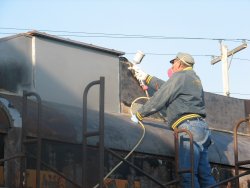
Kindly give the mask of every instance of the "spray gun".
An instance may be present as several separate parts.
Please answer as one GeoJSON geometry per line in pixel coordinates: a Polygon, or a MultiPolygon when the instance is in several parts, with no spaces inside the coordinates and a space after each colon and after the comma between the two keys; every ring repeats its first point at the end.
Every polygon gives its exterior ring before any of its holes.
{"type": "MultiPolygon", "coordinates": [[[[145,55],[142,51],[137,51],[137,52],[134,57],[131,63],[133,64],[131,65],[130,63],[130,67],[137,66],[135,65],[140,64],[145,55]]],[[[146,95],[147,100],[148,98],[149,100],[148,87],[144,82],[144,80],[138,80],[138,81],[140,85],[144,91],[146,95]]],[[[164,122],[166,122],[167,121],[164,116],[161,112],[158,112],[158,113],[164,122]]],[[[168,73],[169,75],[170,78],[173,73],[172,70],[169,71],[172,71],[168,73]]],[[[134,102],[138,99],[146,98],[144,97],[139,97],[135,100],[134,101],[134,102]]]]}
{"type": "MultiPolygon", "coordinates": [[[[143,52],[138,50],[133,59],[131,63],[132,63],[132,66],[137,66],[135,65],[140,64],[145,55],[143,52]]],[[[144,82],[143,80],[138,80],[139,83],[142,88],[145,92],[148,97],[148,91],[147,93],[148,87],[144,82]]]]}

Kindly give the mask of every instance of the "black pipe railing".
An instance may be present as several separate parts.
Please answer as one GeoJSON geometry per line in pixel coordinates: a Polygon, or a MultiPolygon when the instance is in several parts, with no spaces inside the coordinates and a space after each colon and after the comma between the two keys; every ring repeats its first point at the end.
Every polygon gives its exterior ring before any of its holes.
{"type": "MultiPolygon", "coordinates": [[[[22,144],[21,149],[24,154],[26,151],[24,142],[26,141],[27,137],[26,127],[27,117],[27,98],[30,97],[35,97],[37,101],[37,144],[37,151],[36,170],[36,188],[40,188],[40,179],[41,161],[41,136],[40,121],[41,111],[42,113],[41,106],[41,98],[37,93],[33,92],[29,92],[24,90],[23,93],[23,102],[22,121],[22,144]]],[[[24,171],[25,173],[26,167],[26,159],[21,165],[21,177],[20,184],[22,184],[21,187],[23,187],[26,181],[24,176],[22,175],[24,171]]]]}
{"type": "Polygon", "coordinates": [[[158,186],[166,188],[167,187],[171,185],[176,184],[180,182],[180,179],[179,174],[182,173],[191,173],[192,183],[192,187],[194,187],[194,156],[193,141],[193,137],[191,132],[185,129],[176,129],[174,130],[175,144],[175,153],[176,175],[176,179],[166,183],[163,183],[159,181],[136,166],[134,164],[123,158],[111,150],[107,148],[104,149],[106,150],[113,155],[127,164],[144,175],[158,185],[158,186]],[[179,151],[178,153],[179,147],[179,141],[178,134],[184,132],[188,134],[190,139],[190,161],[191,167],[188,169],[179,169],[179,155],[178,157],[179,151]]]}
{"type": "MultiPolygon", "coordinates": [[[[23,113],[22,134],[22,155],[19,155],[19,157],[27,158],[27,152],[25,146],[27,144],[32,143],[36,143],[37,141],[37,151],[36,156],[33,155],[29,153],[29,156],[35,159],[36,159],[36,188],[40,188],[40,178],[41,164],[50,170],[63,178],[67,181],[69,182],[76,187],[82,187],[76,183],[57,170],[53,168],[49,165],[41,160],[42,137],[41,130],[40,122],[41,112],[41,99],[39,95],[33,92],[30,92],[24,91],[23,96],[23,113]],[[27,131],[26,127],[27,117],[27,97],[31,97],[29,96],[33,96],[37,99],[38,103],[37,122],[37,138],[33,138],[27,139],[27,131]]],[[[25,187],[25,176],[22,176],[21,182],[20,180],[21,187],[25,187]]],[[[21,172],[25,172],[26,170],[26,162],[25,160],[23,164],[22,165],[21,172]]],[[[46,139],[49,140],[54,140],[52,139],[46,139]]],[[[67,142],[61,141],[62,142],[66,143],[67,142]]]]}
{"type": "Polygon", "coordinates": [[[237,133],[240,125],[245,122],[249,122],[250,120],[250,118],[246,118],[239,121],[234,128],[234,137],[233,135],[234,143],[234,149],[235,167],[235,176],[229,178],[219,182],[211,186],[210,186],[206,188],[211,188],[216,187],[223,184],[233,181],[235,181],[235,188],[239,188],[239,178],[246,175],[250,174],[250,170],[247,171],[243,173],[239,174],[239,170],[240,166],[248,164],[250,164],[250,160],[240,161],[239,162],[238,155],[238,135],[237,133]]]}
{"type": "MultiPolygon", "coordinates": [[[[250,118],[245,118],[247,119],[240,120],[236,126],[234,128],[234,150],[235,166],[235,175],[238,176],[239,174],[239,170],[240,166],[248,164],[250,164],[250,160],[240,161],[239,162],[238,153],[238,135],[237,133],[240,125],[245,122],[249,122],[250,118]]],[[[239,178],[236,178],[236,188],[239,188],[239,178]]]]}
{"type": "Polygon", "coordinates": [[[245,172],[240,174],[241,175],[237,175],[232,177],[219,182],[215,184],[205,188],[210,188],[219,187],[217,186],[222,185],[231,181],[233,181],[240,178],[241,177],[242,177],[246,175],[250,174],[250,170],[249,170],[245,172]]]}
{"type": "Polygon", "coordinates": [[[88,84],[85,89],[83,95],[83,117],[82,124],[83,130],[82,137],[83,135],[82,146],[82,186],[83,188],[87,188],[87,139],[90,137],[95,136],[99,136],[99,183],[99,187],[101,188],[103,187],[104,169],[104,100],[105,78],[100,76],[100,80],[94,81],[88,84]],[[100,85],[99,102],[99,130],[90,132],[87,129],[87,97],[89,90],[92,86],[96,85],[98,84],[100,85]]]}
{"type": "Polygon", "coordinates": [[[24,154],[20,153],[21,154],[14,155],[10,157],[6,158],[0,159],[0,164],[5,162],[8,161],[19,158],[25,158],[26,156],[24,154]]]}
{"type": "MultiPolygon", "coordinates": [[[[63,178],[74,186],[80,188],[83,186],[79,185],[72,180],[67,177],[62,173],[56,169],[52,167],[48,164],[45,162],[41,160],[42,161],[40,161],[42,165],[51,171],[55,173],[61,177],[63,178]]],[[[34,158],[32,159],[37,159],[36,156],[35,156],[30,153],[28,153],[29,157],[34,158]]]]}
{"type": "Polygon", "coordinates": [[[174,129],[175,145],[175,161],[176,175],[177,179],[180,179],[179,174],[184,173],[191,173],[191,183],[193,188],[194,186],[194,154],[193,141],[193,137],[191,132],[185,129],[174,129]],[[190,146],[190,164],[191,164],[190,168],[186,169],[179,169],[179,133],[184,133],[188,134],[190,141],[189,140],[190,146]]]}
{"type": "Polygon", "coordinates": [[[121,160],[136,170],[144,175],[151,180],[157,184],[161,187],[165,188],[166,186],[166,184],[161,183],[161,182],[154,178],[152,176],[145,172],[141,169],[136,166],[132,163],[120,156],[113,151],[107,148],[104,149],[106,150],[114,156],[121,160]]]}

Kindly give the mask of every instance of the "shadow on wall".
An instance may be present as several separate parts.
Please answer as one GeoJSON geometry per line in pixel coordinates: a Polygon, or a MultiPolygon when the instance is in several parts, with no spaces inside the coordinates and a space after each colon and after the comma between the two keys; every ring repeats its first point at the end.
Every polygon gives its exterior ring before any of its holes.
{"type": "Polygon", "coordinates": [[[29,66],[28,57],[15,46],[10,43],[6,43],[4,42],[0,44],[0,90],[5,90],[13,92],[18,92],[19,88],[24,87],[30,87],[31,85],[31,67],[29,66]],[[1,46],[4,45],[4,50],[1,46]]]}
{"type": "MultiPolygon", "coordinates": [[[[24,90],[33,91],[37,92],[44,100],[60,102],[63,104],[79,104],[79,97],[75,96],[76,94],[72,91],[61,81],[55,78],[53,74],[50,73],[43,69],[42,65],[36,64],[34,72],[37,75],[33,75],[31,55],[30,43],[30,39],[17,37],[13,39],[5,41],[1,41],[0,46],[0,91],[8,91],[16,93],[20,93],[24,90]],[[41,81],[40,79],[38,84],[37,76],[40,75],[41,81]],[[36,83],[35,90],[33,88],[36,83]],[[23,46],[19,47],[21,43],[23,46]],[[33,80],[33,76],[35,80],[33,80]]],[[[81,96],[84,90],[84,84],[82,84],[82,93],[78,94],[81,96]]],[[[91,94],[95,96],[97,92],[93,94],[93,91],[90,91],[90,95],[91,94]]],[[[41,64],[44,62],[38,62],[41,64]]]]}
{"type": "Polygon", "coordinates": [[[17,92],[18,90],[18,86],[21,84],[22,80],[22,70],[21,65],[16,62],[5,62],[1,61],[0,64],[0,88],[3,89],[13,92],[17,92]]]}

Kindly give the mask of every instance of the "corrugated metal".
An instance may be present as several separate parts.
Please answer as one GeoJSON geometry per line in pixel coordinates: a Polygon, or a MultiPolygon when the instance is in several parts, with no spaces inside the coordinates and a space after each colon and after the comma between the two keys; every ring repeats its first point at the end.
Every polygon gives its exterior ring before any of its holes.
{"type": "MultiPolygon", "coordinates": [[[[42,107],[41,126],[43,130],[42,133],[43,137],[51,139],[60,140],[77,143],[81,143],[82,125],[82,109],[75,107],[50,103],[43,103],[42,107]]],[[[129,116],[124,114],[115,114],[105,113],[105,146],[114,149],[130,151],[136,143],[140,137],[142,132],[141,128],[137,125],[131,123],[129,116]]],[[[173,131],[170,129],[163,123],[157,121],[145,120],[146,134],[142,143],[137,149],[137,152],[140,152],[155,155],[173,157],[174,155],[174,140],[173,131]]],[[[234,165],[233,142],[233,136],[232,134],[216,131],[212,131],[212,136],[214,143],[209,150],[209,157],[212,162],[227,165],[234,165]]],[[[35,135],[36,129],[36,103],[29,101],[28,121],[27,125],[30,135],[35,135]]],[[[246,160],[250,158],[250,152],[248,148],[250,141],[250,137],[244,136],[239,136],[239,156],[240,160],[246,160]]],[[[88,121],[89,131],[96,131],[98,127],[98,114],[96,111],[90,110],[88,115],[89,115],[88,121]]],[[[12,103],[13,107],[21,113],[21,97],[1,94],[1,97],[6,99],[12,103]]],[[[88,140],[90,145],[97,145],[97,140],[95,137],[88,140]]]]}

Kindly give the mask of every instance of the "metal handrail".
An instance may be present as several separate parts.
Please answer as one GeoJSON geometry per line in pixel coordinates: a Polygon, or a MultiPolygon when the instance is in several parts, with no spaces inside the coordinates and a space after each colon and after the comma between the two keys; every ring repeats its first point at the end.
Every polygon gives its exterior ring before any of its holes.
{"type": "Polygon", "coordinates": [[[193,141],[193,137],[191,132],[185,129],[176,129],[178,128],[174,129],[175,145],[175,161],[176,175],[177,179],[180,179],[179,176],[180,173],[191,173],[191,183],[193,188],[194,186],[194,154],[193,141]],[[179,147],[178,149],[179,143],[179,138],[178,134],[183,132],[187,133],[189,135],[190,143],[190,159],[191,167],[187,169],[179,169],[179,147]]]}
{"type": "MultiPolygon", "coordinates": [[[[67,181],[74,185],[76,187],[82,188],[81,187],[81,185],[79,185],[70,179],[65,176],[64,174],[52,167],[48,164],[45,162],[41,160],[41,164],[50,170],[63,178],[67,181]]],[[[30,153],[29,152],[29,156],[34,159],[36,159],[36,156],[35,156],[30,153]]]]}
{"type": "Polygon", "coordinates": [[[176,167],[176,179],[166,183],[162,183],[145,172],[141,169],[136,166],[127,160],[123,158],[111,150],[107,148],[104,149],[106,150],[113,155],[127,164],[144,175],[151,180],[157,184],[161,187],[165,187],[164,188],[171,185],[176,184],[180,182],[179,173],[186,173],[190,172],[191,173],[192,181],[192,187],[194,187],[194,156],[193,141],[193,137],[191,132],[185,129],[179,129],[181,130],[176,129],[174,130],[175,142],[175,147],[176,155],[175,159],[176,167]],[[178,134],[182,132],[184,132],[188,134],[190,139],[190,160],[191,166],[189,169],[185,169],[179,170],[179,166],[178,148],[179,143],[178,134]]]}
{"type": "Polygon", "coordinates": [[[235,176],[232,177],[224,180],[215,184],[205,188],[210,188],[217,187],[218,186],[226,183],[232,181],[236,179],[240,179],[238,178],[249,174],[250,174],[250,170],[248,171],[247,171],[239,175],[235,176]]]}
{"type": "Polygon", "coordinates": [[[10,157],[6,158],[4,158],[0,159],[0,164],[5,162],[8,161],[18,158],[25,158],[26,156],[24,154],[20,153],[21,154],[14,155],[10,157]]]}
{"type": "MultiPolygon", "coordinates": [[[[38,103],[37,116],[37,152],[36,171],[36,187],[39,188],[40,188],[40,179],[41,161],[41,132],[40,125],[41,107],[41,98],[37,93],[33,92],[29,92],[24,90],[23,93],[23,101],[22,122],[22,146],[21,150],[24,154],[26,152],[25,149],[24,143],[26,139],[27,134],[26,130],[27,112],[27,98],[31,96],[35,97],[38,103]]],[[[23,174],[22,171],[25,171],[26,167],[26,165],[25,164],[21,164],[22,168],[20,168],[21,172],[21,173],[19,174],[23,174]]],[[[20,186],[23,187],[22,182],[24,182],[24,177],[21,176],[20,186]]],[[[25,161],[24,163],[26,163],[25,161]]]]}
{"type": "MultiPolygon", "coordinates": [[[[238,134],[237,134],[239,126],[243,123],[245,122],[249,122],[250,118],[248,118],[240,120],[234,128],[234,150],[235,166],[235,175],[238,176],[239,174],[239,167],[242,165],[250,164],[250,160],[243,161],[239,161],[238,156],[238,134]]],[[[237,178],[236,181],[236,188],[240,187],[239,186],[239,178],[237,178]]]]}
{"type": "Polygon", "coordinates": [[[82,138],[83,136],[82,143],[82,187],[85,188],[87,187],[87,141],[88,137],[95,136],[99,136],[99,187],[101,188],[103,187],[104,167],[104,100],[105,78],[100,76],[100,80],[94,81],[88,84],[85,88],[83,95],[83,116],[82,125],[83,129],[82,138]],[[92,86],[96,85],[98,84],[100,85],[99,104],[99,129],[98,131],[90,132],[87,131],[87,110],[88,112],[87,105],[87,97],[89,90],[92,86]]]}
{"type": "MultiPolygon", "coordinates": [[[[141,173],[154,182],[162,187],[166,188],[164,187],[167,186],[157,180],[147,173],[145,172],[141,169],[136,166],[132,163],[130,162],[126,159],[125,159],[117,154],[113,151],[107,148],[104,149],[106,150],[113,155],[127,164],[133,168],[141,173]]],[[[170,185],[169,183],[168,185],[170,185]]]]}
{"type": "Polygon", "coordinates": [[[234,128],[234,149],[235,167],[235,176],[232,177],[224,180],[206,188],[213,188],[231,181],[236,180],[236,184],[235,187],[238,188],[239,188],[239,178],[246,175],[250,174],[250,170],[247,171],[243,173],[239,174],[239,169],[241,165],[243,165],[250,164],[250,160],[243,161],[239,161],[238,158],[238,133],[237,135],[238,129],[239,127],[242,123],[247,122],[250,120],[250,118],[246,118],[239,121],[234,128]]]}
{"type": "MultiPolygon", "coordinates": [[[[27,158],[25,149],[25,145],[27,142],[26,138],[27,134],[26,130],[26,126],[25,126],[27,118],[27,97],[31,96],[35,96],[38,102],[37,129],[37,139],[30,140],[33,142],[37,142],[37,152],[36,157],[31,154],[29,154],[32,158],[36,159],[36,188],[39,188],[40,186],[40,178],[41,164],[47,168],[63,178],[67,181],[71,183],[75,186],[78,187],[82,187],[70,179],[66,177],[66,176],[55,169],[53,168],[49,165],[41,160],[41,153],[42,141],[40,121],[41,113],[41,99],[39,95],[33,92],[29,92],[25,91],[23,93],[23,114],[22,141],[22,152],[25,153],[24,156],[20,156],[27,158]]],[[[26,167],[22,166],[24,167],[20,169],[22,170],[26,169],[26,167]]],[[[21,185],[23,181],[20,181],[21,188],[24,185],[21,185]]],[[[52,139],[47,139],[50,140],[54,140],[52,139]]]]}

